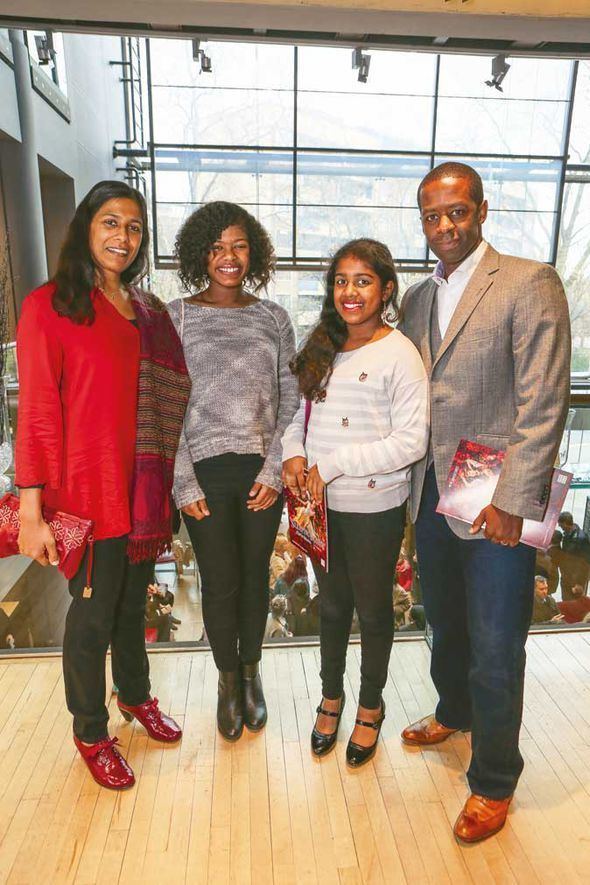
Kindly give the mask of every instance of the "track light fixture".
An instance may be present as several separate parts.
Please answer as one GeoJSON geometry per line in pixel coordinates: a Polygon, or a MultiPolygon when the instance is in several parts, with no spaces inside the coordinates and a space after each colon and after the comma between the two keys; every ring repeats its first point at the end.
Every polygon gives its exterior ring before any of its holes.
{"type": "Polygon", "coordinates": [[[504,92],[501,84],[511,66],[506,61],[506,57],[503,55],[498,55],[492,59],[492,74],[491,79],[485,81],[486,85],[494,88],[501,92],[504,92]]]}
{"type": "Polygon", "coordinates": [[[370,65],[371,57],[369,54],[363,52],[362,47],[358,47],[353,50],[352,57],[352,66],[353,70],[358,70],[358,81],[364,83],[368,82],[368,77],[370,65]]]}
{"type": "Polygon", "coordinates": [[[200,46],[200,42],[197,38],[192,40],[193,54],[193,58],[199,65],[199,73],[212,73],[212,63],[211,59],[200,46]]]}
{"type": "Polygon", "coordinates": [[[37,54],[37,57],[39,65],[48,65],[55,58],[55,51],[53,48],[47,35],[35,35],[35,42],[37,54]]]}

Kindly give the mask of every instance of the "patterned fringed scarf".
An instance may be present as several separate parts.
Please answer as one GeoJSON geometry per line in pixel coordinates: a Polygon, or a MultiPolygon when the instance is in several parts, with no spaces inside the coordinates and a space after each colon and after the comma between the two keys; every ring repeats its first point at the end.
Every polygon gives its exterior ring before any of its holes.
{"type": "Polygon", "coordinates": [[[157,559],[159,555],[170,548],[172,538],[171,519],[171,493],[175,458],[191,386],[179,338],[164,305],[155,296],[133,287],[131,293],[140,335],[140,360],[138,396],[136,449],[131,500],[131,530],[128,541],[127,554],[131,562],[157,559]]]}

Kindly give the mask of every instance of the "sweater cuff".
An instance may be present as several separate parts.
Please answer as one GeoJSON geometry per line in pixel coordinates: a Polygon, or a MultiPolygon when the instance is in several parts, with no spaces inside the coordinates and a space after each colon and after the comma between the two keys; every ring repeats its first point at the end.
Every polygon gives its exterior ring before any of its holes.
{"type": "Polygon", "coordinates": [[[528,504],[522,501],[516,502],[514,496],[505,494],[502,490],[497,488],[492,498],[491,503],[496,507],[514,516],[539,522],[543,521],[547,507],[547,505],[536,502],[528,504]]]}
{"type": "Polygon", "coordinates": [[[265,464],[263,468],[257,476],[255,481],[272,488],[280,494],[283,490],[283,486],[280,469],[278,472],[272,467],[265,464]]]}
{"type": "Polygon", "coordinates": [[[283,463],[293,457],[307,457],[305,447],[302,442],[295,440],[283,442],[282,459],[283,463]]]}
{"type": "Polygon", "coordinates": [[[343,475],[343,471],[339,467],[336,462],[336,454],[333,452],[328,455],[321,456],[317,462],[317,468],[323,481],[327,484],[339,476],[343,475]]]}
{"type": "Polygon", "coordinates": [[[205,498],[205,494],[197,482],[195,482],[185,485],[179,486],[175,485],[173,489],[173,498],[178,509],[205,498]]]}

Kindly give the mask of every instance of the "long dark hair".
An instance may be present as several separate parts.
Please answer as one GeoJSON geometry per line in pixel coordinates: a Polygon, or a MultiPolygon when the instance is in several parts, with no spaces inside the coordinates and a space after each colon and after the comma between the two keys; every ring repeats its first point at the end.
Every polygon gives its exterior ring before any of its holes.
{"type": "Polygon", "coordinates": [[[124,284],[136,283],[147,273],[149,241],[147,209],[144,197],[141,193],[124,182],[106,180],[98,183],[89,191],[78,206],[68,229],[60,252],[57,269],[52,281],[56,286],[52,301],[54,308],[59,315],[67,317],[77,323],[91,323],[94,319],[94,309],[90,295],[95,285],[96,267],[90,251],[89,234],[92,220],[103,204],[112,199],[125,198],[133,200],[138,206],[141,213],[143,232],[140,248],[133,262],[120,276],[124,284]]]}
{"type": "Polygon", "coordinates": [[[334,286],[337,266],[341,259],[351,256],[362,261],[371,267],[380,279],[383,289],[388,283],[393,282],[392,294],[383,305],[390,312],[392,322],[399,317],[397,298],[398,294],[398,283],[393,258],[387,246],[376,240],[363,238],[350,241],[339,248],[332,258],[326,274],[325,285],[326,291],[319,320],[290,364],[291,370],[299,379],[300,392],[309,400],[320,401],[324,396],[333,369],[334,359],[348,338],[347,324],[338,313],[334,304],[334,286]]]}
{"type": "Polygon", "coordinates": [[[238,204],[222,201],[215,201],[206,204],[191,214],[180,229],[175,242],[175,253],[179,261],[179,277],[186,291],[197,294],[206,289],[209,282],[207,272],[208,256],[212,246],[219,238],[224,230],[231,226],[238,226],[244,230],[250,249],[250,263],[248,273],[244,281],[246,288],[256,292],[266,288],[272,277],[275,265],[275,256],[273,247],[267,232],[257,219],[238,204]]]}

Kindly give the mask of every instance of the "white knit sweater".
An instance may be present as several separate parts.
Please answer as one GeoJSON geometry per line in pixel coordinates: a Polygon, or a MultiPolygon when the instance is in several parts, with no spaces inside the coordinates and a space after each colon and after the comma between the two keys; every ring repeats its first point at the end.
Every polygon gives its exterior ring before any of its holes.
{"type": "Polygon", "coordinates": [[[394,329],[388,336],[355,350],[337,355],[325,400],[312,405],[306,442],[304,447],[305,406],[304,401],[283,436],[283,460],[296,456],[307,456],[309,467],[317,463],[320,476],[328,485],[328,507],[336,511],[353,512],[378,512],[401,505],[408,498],[410,466],[422,458],[427,450],[429,429],[428,384],[426,373],[417,349],[402,333],[394,329]]]}

